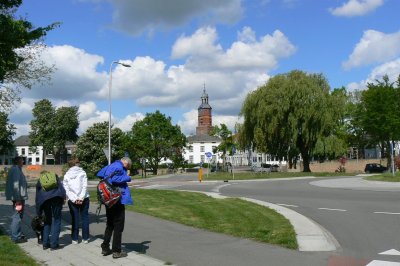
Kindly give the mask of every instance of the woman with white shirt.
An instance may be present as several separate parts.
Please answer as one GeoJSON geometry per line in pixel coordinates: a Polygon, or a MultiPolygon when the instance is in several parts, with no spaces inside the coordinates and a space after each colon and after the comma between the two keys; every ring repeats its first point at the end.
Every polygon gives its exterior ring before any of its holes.
{"type": "Polygon", "coordinates": [[[79,228],[79,219],[81,219],[82,225],[82,243],[88,243],[89,239],[89,216],[88,212],[89,208],[89,194],[87,190],[87,176],[85,171],[80,167],[80,163],[78,159],[73,159],[69,161],[70,168],[64,176],[63,184],[65,189],[68,200],[68,204],[71,216],[72,225],[71,230],[71,234],[72,244],[78,244],[79,228]]]}

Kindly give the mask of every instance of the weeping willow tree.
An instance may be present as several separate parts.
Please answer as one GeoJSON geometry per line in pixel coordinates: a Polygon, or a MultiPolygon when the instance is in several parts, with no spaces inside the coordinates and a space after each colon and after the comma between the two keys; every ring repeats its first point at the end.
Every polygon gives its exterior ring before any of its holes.
{"type": "Polygon", "coordinates": [[[242,107],[241,114],[244,119],[240,134],[241,145],[247,147],[251,146],[259,151],[277,156],[280,160],[287,159],[289,166],[297,160],[299,153],[303,159],[304,172],[310,172],[310,162],[313,150],[319,138],[330,136],[337,124],[342,113],[344,104],[343,98],[331,93],[329,85],[325,77],[321,74],[310,74],[297,70],[287,73],[278,75],[270,79],[267,83],[248,95],[242,107]]]}

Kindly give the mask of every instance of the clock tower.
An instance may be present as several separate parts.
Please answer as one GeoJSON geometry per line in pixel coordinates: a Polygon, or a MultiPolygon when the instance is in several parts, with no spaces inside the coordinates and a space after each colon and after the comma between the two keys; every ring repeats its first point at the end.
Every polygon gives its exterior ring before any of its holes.
{"type": "Polygon", "coordinates": [[[205,87],[204,85],[203,93],[201,97],[201,104],[198,108],[198,125],[196,128],[196,135],[208,135],[212,128],[212,109],[208,102],[208,95],[206,92],[205,87]]]}

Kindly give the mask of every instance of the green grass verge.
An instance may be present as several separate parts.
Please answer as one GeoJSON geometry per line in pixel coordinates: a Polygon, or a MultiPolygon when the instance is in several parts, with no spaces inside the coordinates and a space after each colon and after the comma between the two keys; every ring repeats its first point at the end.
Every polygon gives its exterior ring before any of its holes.
{"type": "MultiPolygon", "coordinates": [[[[353,176],[357,174],[351,173],[339,173],[317,172],[283,172],[261,173],[247,172],[245,173],[234,173],[234,180],[261,179],[285,178],[295,177],[299,177],[310,176],[320,177],[341,176],[353,176]]],[[[232,173],[223,172],[219,172],[215,173],[213,172],[208,175],[203,173],[203,180],[232,180],[233,178],[232,173]]]]}
{"type": "MultiPolygon", "coordinates": [[[[200,193],[160,190],[152,190],[134,189],[132,193],[135,204],[126,208],[129,210],[150,215],[194,227],[239,237],[277,245],[292,249],[298,249],[295,232],[289,221],[283,216],[268,208],[256,204],[233,198],[223,199],[215,199],[200,193]]],[[[95,197],[93,192],[91,196],[94,201],[95,197]]]]}
{"type": "Polygon", "coordinates": [[[400,182],[400,172],[397,171],[394,177],[392,173],[384,173],[382,174],[365,177],[364,178],[365,180],[376,181],[393,182],[400,182]]]}
{"type": "Polygon", "coordinates": [[[1,228],[0,229],[0,266],[15,266],[24,265],[31,266],[29,265],[35,266],[40,265],[32,258],[23,251],[18,245],[13,243],[8,235],[5,235],[1,228]]]}

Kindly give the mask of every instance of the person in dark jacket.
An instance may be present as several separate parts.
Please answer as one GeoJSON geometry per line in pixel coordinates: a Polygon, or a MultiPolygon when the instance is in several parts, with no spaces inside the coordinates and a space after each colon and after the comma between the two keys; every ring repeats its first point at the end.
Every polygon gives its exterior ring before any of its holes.
{"type": "Polygon", "coordinates": [[[40,181],[37,182],[36,187],[36,196],[35,200],[36,206],[36,212],[39,217],[44,211],[45,219],[42,240],[44,250],[51,248],[51,251],[60,248],[59,241],[59,237],[61,229],[61,213],[63,205],[66,199],[66,192],[61,181],[57,175],[57,188],[47,191],[45,191],[41,185],[40,181]]]}
{"type": "Polygon", "coordinates": [[[25,175],[23,174],[22,167],[24,163],[24,158],[19,156],[14,159],[14,164],[9,171],[7,177],[5,195],[6,193],[6,199],[12,201],[13,212],[12,221],[10,226],[11,236],[12,241],[16,243],[23,243],[28,241],[21,230],[21,222],[23,217],[25,202],[28,198],[27,189],[27,183],[25,175]]]}
{"type": "Polygon", "coordinates": [[[102,179],[109,177],[109,182],[113,185],[120,187],[122,196],[118,202],[110,208],[106,208],[106,216],[107,220],[103,243],[101,244],[102,250],[102,254],[105,256],[112,254],[114,259],[126,257],[127,253],[121,250],[122,237],[122,233],[124,229],[125,217],[125,205],[133,204],[133,202],[127,182],[131,182],[131,178],[126,171],[132,166],[131,158],[125,157],[101,169],[97,174],[98,177],[102,179]],[[110,249],[110,243],[112,234],[113,236],[112,245],[112,249],[110,249]]]}

